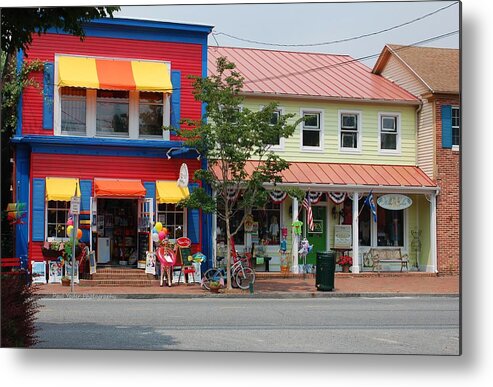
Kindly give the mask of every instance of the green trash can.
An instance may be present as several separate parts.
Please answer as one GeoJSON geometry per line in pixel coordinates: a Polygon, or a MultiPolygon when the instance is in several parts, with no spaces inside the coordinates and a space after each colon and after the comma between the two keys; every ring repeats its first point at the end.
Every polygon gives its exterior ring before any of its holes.
{"type": "Polygon", "coordinates": [[[334,282],[335,274],[335,268],[336,264],[335,259],[335,252],[331,251],[321,251],[316,253],[316,286],[317,290],[322,291],[331,291],[335,290],[334,282]]]}

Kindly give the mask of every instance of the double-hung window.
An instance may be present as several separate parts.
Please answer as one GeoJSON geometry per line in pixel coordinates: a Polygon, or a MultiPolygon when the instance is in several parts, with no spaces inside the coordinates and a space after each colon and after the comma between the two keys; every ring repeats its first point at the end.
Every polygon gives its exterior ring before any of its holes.
{"type": "Polygon", "coordinates": [[[139,92],[139,135],[142,137],[162,136],[163,130],[162,128],[163,124],[163,93],[147,92],[139,92]]]}
{"type": "Polygon", "coordinates": [[[302,121],[301,140],[302,150],[323,150],[323,122],[322,111],[312,110],[306,110],[302,111],[303,123],[302,121]]]}
{"type": "Polygon", "coordinates": [[[348,111],[346,112],[339,112],[339,127],[340,139],[339,137],[340,150],[349,151],[360,151],[360,136],[361,132],[360,127],[361,126],[360,119],[360,112],[355,112],[348,111]]]}
{"type": "Polygon", "coordinates": [[[380,146],[380,151],[389,152],[400,152],[400,117],[398,114],[384,113],[379,113],[379,124],[380,146]]]}
{"type": "Polygon", "coordinates": [[[61,133],[65,134],[86,135],[86,89],[73,87],[63,87],[60,91],[61,119],[61,133]]]}
{"type": "MultiPolygon", "coordinates": [[[[279,133],[272,133],[272,137],[268,139],[268,143],[271,144],[271,149],[280,150],[284,149],[284,138],[281,137],[279,133]]],[[[271,126],[274,126],[278,124],[281,116],[283,113],[282,109],[276,109],[272,114],[270,122],[271,126]]]]}
{"type": "Polygon", "coordinates": [[[47,237],[60,239],[61,238],[66,238],[66,226],[68,219],[68,215],[70,207],[70,201],[55,201],[51,200],[47,202],[47,237]]]}
{"type": "Polygon", "coordinates": [[[157,211],[157,220],[162,223],[163,227],[167,228],[169,234],[169,238],[175,240],[180,237],[184,236],[184,232],[186,225],[186,217],[185,211],[183,207],[179,207],[175,204],[166,203],[158,204],[157,211]]]}
{"type": "Polygon", "coordinates": [[[460,108],[458,107],[452,107],[452,146],[457,147],[461,146],[460,145],[460,108]]]}
{"type": "Polygon", "coordinates": [[[123,136],[128,137],[129,133],[129,91],[124,91],[97,90],[96,109],[96,134],[103,136],[123,136]]]}

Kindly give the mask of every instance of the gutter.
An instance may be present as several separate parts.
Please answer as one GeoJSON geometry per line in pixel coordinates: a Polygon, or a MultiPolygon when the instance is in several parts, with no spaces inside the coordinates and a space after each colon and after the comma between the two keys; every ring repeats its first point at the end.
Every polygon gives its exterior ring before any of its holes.
{"type": "Polygon", "coordinates": [[[303,190],[313,190],[332,191],[336,192],[341,191],[368,192],[370,189],[377,193],[391,193],[400,192],[420,194],[423,193],[438,193],[441,189],[437,186],[393,186],[367,185],[355,185],[351,184],[345,185],[337,184],[291,183],[266,183],[263,187],[272,189],[276,187],[294,187],[303,190]]]}

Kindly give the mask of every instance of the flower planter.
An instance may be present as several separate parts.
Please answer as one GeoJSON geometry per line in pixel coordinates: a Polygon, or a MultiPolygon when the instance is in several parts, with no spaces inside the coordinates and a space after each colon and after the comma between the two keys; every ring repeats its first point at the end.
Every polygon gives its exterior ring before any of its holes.
{"type": "Polygon", "coordinates": [[[71,282],[72,281],[68,278],[62,278],[62,286],[70,286],[71,282]]]}
{"type": "Polygon", "coordinates": [[[219,288],[220,290],[221,286],[214,287],[210,286],[210,292],[213,293],[219,293],[219,288]]]}
{"type": "Polygon", "coordinates": [[[64,252],[64,251],[55,250],[47,249],[43,247],[42,249],[42,253],[43,257],[50,258],[58,258],[59,256],[63,256],[64,252]]]}
{"type": "Polygon", "coordinates": [[[347,273],[351,272],[350,271],[349,268],[350,270],[350,266],[348,265],[343,265],[342,268],[342,272],[347,273]]]}

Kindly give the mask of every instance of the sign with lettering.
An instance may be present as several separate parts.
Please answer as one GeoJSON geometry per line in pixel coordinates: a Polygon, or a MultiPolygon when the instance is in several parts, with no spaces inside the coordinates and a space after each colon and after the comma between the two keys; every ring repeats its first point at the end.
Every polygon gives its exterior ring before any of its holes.
{"type": "Polygon", "coordinates": [[[402,210],[407,208],[412,205],[412,199],[406,195],[398,194],[387,194],[378,197],[377,201],[377,205],[385,209],[392,210],[402,210]]]}
{"type": "Polygon", "coordinates": [[[76,196],[75,196],[71,198],[70,211],[73,215],[79,215],[80,213],[81,198],[76,196]]]}
{"type": "Polygon", "coordinates": [[[346,248],[351,248],[352,246],[352,229],[351,225],[335,225],[334,228],[334,248],[339,248],[337,249],[346,248]]]}

